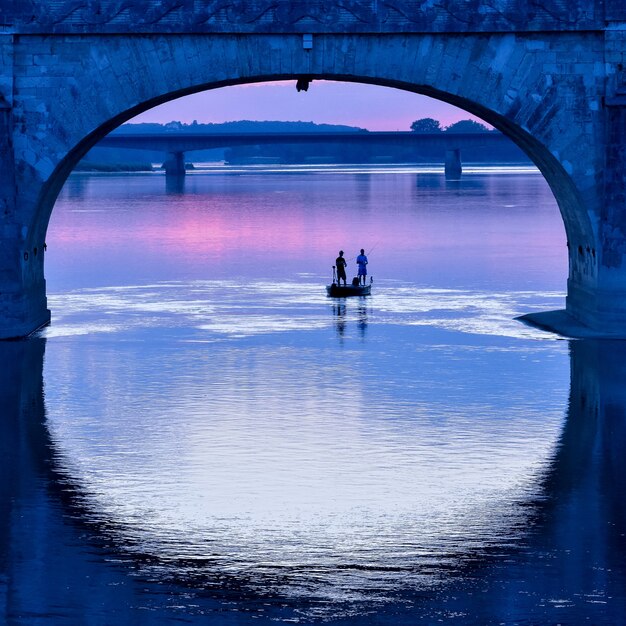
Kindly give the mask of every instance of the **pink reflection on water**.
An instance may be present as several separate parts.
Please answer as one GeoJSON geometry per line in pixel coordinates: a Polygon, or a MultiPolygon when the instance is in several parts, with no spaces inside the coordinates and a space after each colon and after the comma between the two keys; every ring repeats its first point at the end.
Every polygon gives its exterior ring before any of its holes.
{"type": "Polygon", "coordinates": [[[370,173],[299,173],[195,174],[187,177],[184,194],[166,195],[164,176],[76,176],[69,181],[55,208],[48,237],[47,279],[77,286],[96,284],[128,284],[136,281],[231,277],[297,280],[305,272],[326,280],[340,248],[350,261],[349,273],[356,273],[353,259],[363,247],[371,258],[370,271],[378,278],[397,278],[423,285],[449,287],[536,289],[565,289],[567,258],[562,221],[549,188],[539,174],[491,174],[467,175],[460,183],[446,184],[440,174],[370,173]]]}

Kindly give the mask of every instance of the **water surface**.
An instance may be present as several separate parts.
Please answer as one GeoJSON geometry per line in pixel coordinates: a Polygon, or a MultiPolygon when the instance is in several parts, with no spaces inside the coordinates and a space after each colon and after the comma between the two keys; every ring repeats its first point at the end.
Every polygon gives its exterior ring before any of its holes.
{"type": "Polygon", "coordinates": [[[308,168],[214,168],[189,175],[182,188],[167,188],[163,175],[72,175],[56,205],[49,230],[46,270],[53,323],[35,340],[3,345],[7,477],[0,521],[0,603],[10,624],[205,622],[207,614],[217,623],[433,623],[441,619],[464,623],[621,623],[624,608],[622,444],[621,343],[567,342],[514,321],[522,313],[563,307],[567,257],[562,222],[546,182],[534,170],[472,171],[458,183],[446,183],[439,171],[407,168],[313,167],[308,168]],[[373,297],[331,301],[324,290],[337,251],[344,248],[351,265],[361,246],[369,253],[373,297]]]}

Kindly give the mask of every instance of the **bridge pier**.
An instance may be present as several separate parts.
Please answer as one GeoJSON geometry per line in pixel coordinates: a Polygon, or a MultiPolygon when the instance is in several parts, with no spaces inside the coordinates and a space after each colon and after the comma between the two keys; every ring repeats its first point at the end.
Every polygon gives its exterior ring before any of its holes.
{"type": "Polygon", "coordinates": [[[177,151],[168,153],[167,157],[164,164],[165,171],[168,178],[184,178],[186,174],[185,165],[185,153],[183,152],[177,151]]]}
{"type": "Polygon", "coordinates": [[[445,180],[460,180],[462,173],[462,167],[460,149],[447,149],[445,155],[445,180]]]}
{"type": "MultiPolygon", "coordinates": [[[[13,112],[10,101],[0,93],[0,339],[24,337],[50,321],[50,312],[47,308],[46,290],[44,276],[44,245],[43,236],[39,239],[27,225],[20,221],[20,208],[28,208],[28,200],[18,196],[20,184],[16,175],[17,165],[25,170],[25,163],[16,163],[12,138],[13,130],[13,112]]],[[[29,188],[32,192],[37,187],[33,185],[22,184],[23,188],[29,188]]]]}
{"type": "Polygon", "coordinates": [[[602,161],[601,186],[594,218],[597,222],[596,230],[585,238],[568,236],[568,249],[570,272],[567,284],[566,310],[562,311],[550,311],[525,315],[521,319],[533,325],[571,337],[584,338],[626,338],[626,180],[623,175],[626,168],[626,84],[623,95],[607,99],[605,156],[602,161]]]}
{"type": "Polygon", "coordinates": [[[26,231],[26,227],[15,225],[5,225],[3,231],[9,235],[0,239],[0,339],[20,338],[27,335],[50,322],[50,312],[47,307],[46,290],[43,269],[43,242],[38,246],[29,245],[20,235],[26,231]],[[15,236],[9,236],[13,232],[15,236]]]}

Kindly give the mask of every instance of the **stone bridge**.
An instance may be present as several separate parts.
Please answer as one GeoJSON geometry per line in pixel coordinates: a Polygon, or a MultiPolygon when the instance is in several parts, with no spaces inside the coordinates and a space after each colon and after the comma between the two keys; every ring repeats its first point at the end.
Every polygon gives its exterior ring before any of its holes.
{"type": "Polygon", "coordinates": [[[254,0],[1,0],[0,13],[0,338],[24,336],[49,320],[44,275],[44,243],[49,219],[57,196],[74,165],[105,135],[138,113],[172,99],[203,90],[244,83],[283,79],[326,79],[370,83],[412,91],[447,101],[481,118],[511,138],[538,166],[552,189],[563,219],[570,253],[566,313],[556,317],[558,324],[574,321],[594,333],[626,336],[626,26],[626,3],[617,0],[254,0]]]}
{"type": "Polygon", "coordinates": [[[411,148],[416,161],[421,153],[436,155],[444,161],[446,179],[456,180],[460,178],[462,171],[461,155],[463,150],[480,148],[492,150],[491,154],[503,155],[506,161],[520,162],[525,160],[525,156],[506,136],[496,132],[452,133],[424,133],[388,131],[367,132],[343,131],[313,132],[294,132],[202,133],[172,131],[161,133],[112,133],[101,140],[96,147],[106,147],[160,151],[166,153],[165,167],[167,176],[185,176],[185,152],[220,147],[270,145],[350,144],[363,146],[411,148]]]}

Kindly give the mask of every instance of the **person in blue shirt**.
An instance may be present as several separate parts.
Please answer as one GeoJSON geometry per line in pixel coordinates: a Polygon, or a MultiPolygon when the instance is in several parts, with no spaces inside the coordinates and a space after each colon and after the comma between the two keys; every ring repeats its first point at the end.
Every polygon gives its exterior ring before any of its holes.
{"type": "Polygon", "coordinates": [[[355,259],[358,267],[358,274],[359,284],[366,285],[367,268],[368,260],[363,248],[362,250],[361,248],[359,256],[355,259]]]}

